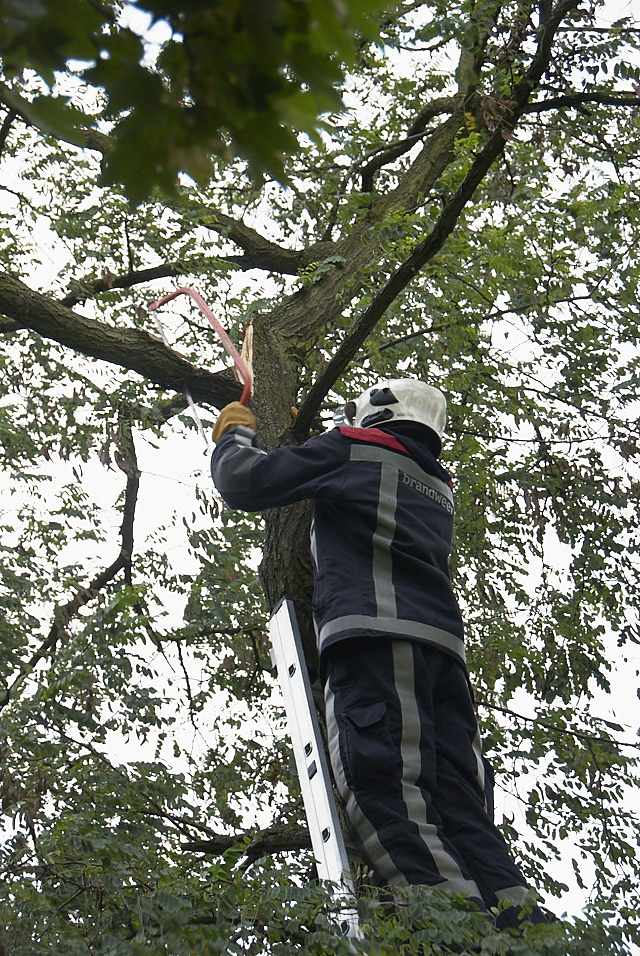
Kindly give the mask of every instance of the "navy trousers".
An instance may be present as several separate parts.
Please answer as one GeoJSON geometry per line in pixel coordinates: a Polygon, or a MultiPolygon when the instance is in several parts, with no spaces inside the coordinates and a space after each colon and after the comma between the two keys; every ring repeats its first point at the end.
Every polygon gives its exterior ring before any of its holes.
{"type": "MultiPolygon", "coordinates": [[[[387,885],[437,885],[452,893],[465,892],[482,910],[508,898],[517,909],[528,888],[489,812],[481,742],[466,676],[460,665],[442,651],[425,644],[388,638],[357,637],[338,643],[327,650],[325,693],[329,748],[335,778],[364,859],[387,885]]],[[[530,918],[542,922],[544,914],[536,909],[530,918]]],[[[500,920],[504,924],[517,924],[516,918],[500,920]]]]}

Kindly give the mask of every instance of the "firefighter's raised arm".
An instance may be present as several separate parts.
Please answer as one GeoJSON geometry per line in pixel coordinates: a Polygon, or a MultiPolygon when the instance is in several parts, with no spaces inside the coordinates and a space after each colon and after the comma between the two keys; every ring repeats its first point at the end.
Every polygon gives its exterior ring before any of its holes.
{"type": "Polygon", "coordinates": [[[268,453],[259,447],[255,434],[256,419],[248,409],[237,402],[223,408],[214,428],[213,437],[217,444],[212,456],[211,469],[214,484],[229,507],[252,512],[285,505],[304,499],[316,500],[329,498],[339,493],[348,463],[348,442],[342,443],[339,431],[326,433],[311,439],[301,447],[291,446],[278,447],[268,453]]]}

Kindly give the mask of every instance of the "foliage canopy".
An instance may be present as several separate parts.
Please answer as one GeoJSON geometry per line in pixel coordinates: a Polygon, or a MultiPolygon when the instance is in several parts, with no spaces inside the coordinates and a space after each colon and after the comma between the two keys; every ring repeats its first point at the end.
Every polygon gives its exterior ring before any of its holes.
{"type": "MultiPolygon", "coordinates": [[[[332,408],[380,376],[416,375],[441,385],[450,400],[445,460],[458,488],[453,578],[466,618],[470,666],[488,750],[501,788],[514,794],[502,827],[525,871],[553,909],[568,858],[592,900],[586,916],[531,929],[520,939],[484,932],[462,904],[419,887],[390,913],[363,877],[359,907],[366,935],[355,951],[380,956],[441,952],[445,944],[482,946],[482,953],[624,954],[640,942],[636,814],[624,796],[637,778],[634,733],[608,714],[612,660],[631,660],[638,642],[640,449],[638,437],[640,75],[638,26],[586,1],[395,3],[369,31],[361,26],[369,4],[266,4],[285,18],[305,11],[300,42],[255,40],[244,61],[230,45],[221,76],[259,76],[246,68],[254,52],[283,82],[256,121],[255,102],[218,93],[218,70],[202,79],[209,48],[191,53],[176,23],[152,70],[141,64],[142,41],[107,18],[117,7],[88,0],[2,0],[4,80],[0,86],[0,426],[3,487],[0,511],[0,798],[8,829],[1,850],[0,944],[19,954],[346,953],[325,887],[317,886],[266,646],[265,616],[283,593],[294,598],[313,666],[306,506],[251,517],[221,509],[194,449],[200,443],[182,390],[188,386],[206,421],[240,391],[220,348],[187,303],[162,313],[172,347],[164,345],[145,306],[175,285],[195,284],[250,352],[255,376],[254,406],[264,447],[301,440],[327,424],[332,408]],[[320,135],[293,137],[291,130],[314,132],[317,110],[338,103],[339,66],[326,55],[340,22],[361,39],[337,48],[350,69],[340,93],[348,108],[328,115],[320,135]],[[290,114],[307,84],[314,106],[299,123],[290,114]],[[189,125],[208,80],[206,122],[189,125]],[[286,151],[281,185],[266,157],[286,151]],[[53,77],[75,113],[49,97],[53,77]],[[150,136],[160,165],[143,173],[150,136]],[[173,107],[146,108],[168,96],[173,107]]],[[[180,4],[192,21],[249,4],[180,4]]],[[[175,4],[137,5],[171,21],[175,4]]]]}
{"type": "Polygon", "coordinates": [[[317,0],[217,0],[213,3],[200,0],[142,0],[130,4],[121,0],[2,0],[0,52],[7,81],[2,95],[20,115],[42,129],[78,145],[100,143],[104,148],[102,182],[123,184],[128,195],[135,203],[148,197],[155,186],[174,192],[181,171],[205,184],[211,174],[211,156],[242,157],[257,180],[266,172],[285,180],[284,156],[297,150],[297,130],[317,137],[321,114],[342,104],[336,87],[343,79],[343,66],[353,62],[360,37],[375,35],[374,20],[368,15],[383,6],[382,0],[351,0],[347,3],[317,0]],[[74,104],[59,78],[72,66],[77,98],[99,89],[101,106],[92,116],[74,104]],[[25,70],[35,70],[44,88],[35,95],[25,95],[20,82],[25,70]],[[158,27],[165,40],[156,56],[148,39],[158,27]],[[105,123],[113,129],[110,142],[104,138],[105,123]]]}

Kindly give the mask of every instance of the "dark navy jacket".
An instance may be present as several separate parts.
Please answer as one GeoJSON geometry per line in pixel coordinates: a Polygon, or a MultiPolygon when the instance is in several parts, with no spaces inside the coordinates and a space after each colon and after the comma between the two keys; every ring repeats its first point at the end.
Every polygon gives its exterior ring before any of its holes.
{"type": "Polygon", "coordinates": [[[423,443],[381,429],[340,427],[313,438],[300,447],[279,447],[268,454],[257,446],[253,429],[237,425],[222,437],[213,454],[211,467],[214,483],[229,507],[249,511],[259,511],[311,498],[315,503],[311,535],[311,547],[315,570],[313,609],[320,655],[333,643],[354,636],[388,636],[425,642],[441,648],[464,664],[463,628],[460,611],[449,580],[448,561],[451,545],[454,508],[450,477],[423,443]]]}

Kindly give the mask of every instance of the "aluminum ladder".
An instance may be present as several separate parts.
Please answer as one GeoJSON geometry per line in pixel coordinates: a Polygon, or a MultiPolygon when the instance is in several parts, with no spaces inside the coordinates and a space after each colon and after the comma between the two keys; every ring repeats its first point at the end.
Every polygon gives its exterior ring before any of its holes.
{"type": "Polygon", "coordinates": [[[336,885],[338,895],[345,897],[345,907],[340,913],[340,925],[345,936],[357,938],[361,937],[357,914],[353,907],[355,892],[350,873],[350,866],[337,812],[329,771],[293,603],[284,597],[275,608],[269,622],[272,663],[276,669],[283,696],[288,725],[319,879],[329,881],[336,885]]]}

